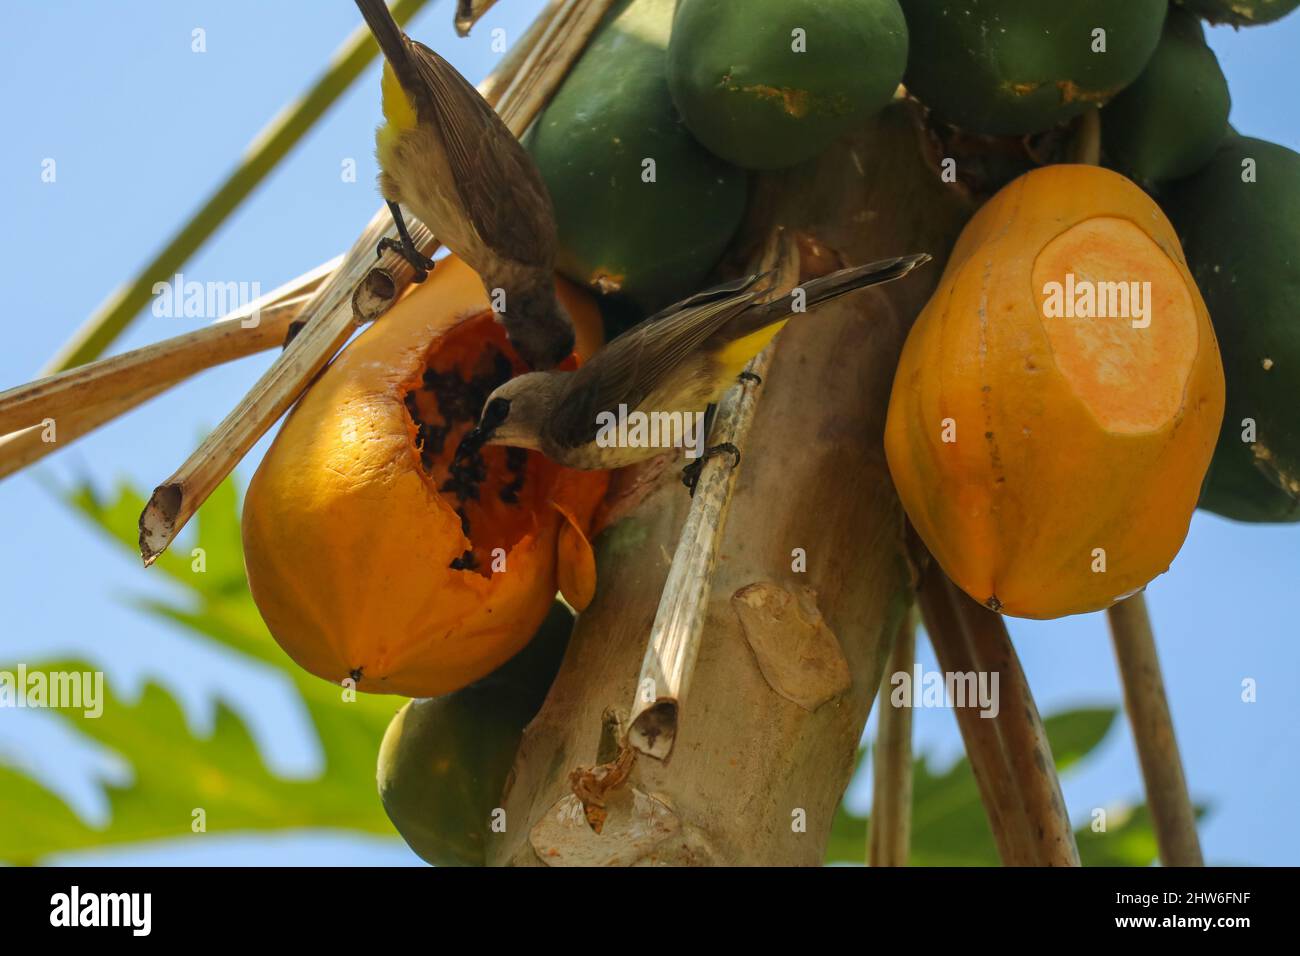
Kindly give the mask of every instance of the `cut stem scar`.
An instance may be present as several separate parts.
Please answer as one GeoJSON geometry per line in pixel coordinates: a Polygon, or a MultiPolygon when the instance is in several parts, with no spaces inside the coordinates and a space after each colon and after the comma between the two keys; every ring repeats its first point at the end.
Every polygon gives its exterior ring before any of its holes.
{"type": "Polygon", "coordinates": [[[474,26],[482,16],[496,4],[497,0],[457,0],[457,6],[453,23],[459,37],[467,37],[474,26]]]}

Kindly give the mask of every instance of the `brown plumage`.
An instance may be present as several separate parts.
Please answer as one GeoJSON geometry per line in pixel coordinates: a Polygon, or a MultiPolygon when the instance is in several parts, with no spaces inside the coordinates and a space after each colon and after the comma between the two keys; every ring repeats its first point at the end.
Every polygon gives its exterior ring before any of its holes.
{"type": "Polygon", "coordinates": [[[408,207],[447,246],[479,274],[491,296],[498,289],[504,294],[503,322],[516,351],[534,368],[552,368],[573,351],[573,325],[555,297],[554,281],[557,229],[550,197],[535,164],[489,104],[448,62],[428,47],[410,39],[396,24],[383,0],[355,0],[385,56],[384,109],[387,122],[376,131],[377,155],[381,168],[380,189],[393,211],[402,241],[395,244],[418,269],[432,267],[409,242],[398,204],[408,207]]]}
{"type": "Polygon", "coordinates": [[[575,372],[550,371],[522,374],[494,390],[468,443],[510,445],[538,450],[563,465],[582,469],[616,468],[656,455],[664,448],[601,445],[597,441],[602,414],[618,414],[620,404],[630,412],[687,414],[702,410],[729,389],[742,369],[800,308],[808,310],[854,290],[900,278],[931,258],[922,254],[873,262],[820,277],[771,302],[761,301],[768,292],[764,276],[756,275],[698,294],[661,312],[618,336],[575,372]]]}

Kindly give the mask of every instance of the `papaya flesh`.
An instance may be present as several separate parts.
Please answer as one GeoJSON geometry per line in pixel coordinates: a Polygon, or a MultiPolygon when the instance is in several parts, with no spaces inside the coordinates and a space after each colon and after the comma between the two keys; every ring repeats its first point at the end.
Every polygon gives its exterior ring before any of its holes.
{"type": "Polygon", "coordinates": [[[909,61],[905,81],[909,90],[945,121],[971,132],[998,135],[1025,134],[1046,130],[1108,100],[1138,77],[1157,47],[1166,10],[1166,0],[964,0],[960,4],[927,0],[901,0],[910,35],[909,61]]]}
{"type": "Polygon", "coordinates": [[[907,58],[907,27],[897,0],[754,0],[744,3],[725,3],[714,0],[680,0],[668,52],[668,77],[673,99],[693,135],[713,153],[737,165],[753,169],[775,169],[804,162],[889,103],[902,78],[907,58]]]}
{"type": "Polygon", "coordinates": [[[559,232],[558,268],[565,276],[602,294],[622,293],[644,311],[652,312],[699,289],[740,225],[747,198],[746,174],[709,153],[691,136],[674,107],[667,84],[666,59],[675,0],[620,0],[524,140],[554,200],[559,232]]]}
{"type": "MultiPolygon", "coordinates": [[[[448,693],[488,674],[520,649],[544,619],[562,579],[589,598],[594,564],[584,559],[591,519],[608,483],[607,472],[569,472],[537,453],[489,446],[467,459],[454,458],[459,440],[477,421],[483,402],[496,383],[527,369],[511,349],[478,277],[461,261],[451,256],[439,262],[432,276],[371,325],[324,371],[288,416],[250,483],[241,520],[250,593],[277,643],[304,669],[335,684],[351,678],[359,691],[427,697],[448,693]],[[558,563],[582,559],[574,574],[559,572],[558,563]]],[[[600,343],[600,316],[587,295],[563,281],[557,289],[577,328],[580,350],[600,343]]]]}
{"type": "Polygon", "coordinates": [[[1159,46],[1142,74],[1101,111],[1102,139],[1108,164],[1149,189],[1159,183],[1189,175],[1208,162],[1228,132],[1230,97],[1227,84],[1213,51],[1207,46],[1200,21],[1177,6],[1170,10],[1159,46]]]}
{"type": "Polygon", "coordinates": [[[377,765],[378,790],[385,811],[403,839],[425,861],[438,866],[483,866],[491,833],[492,813],[499,805],[524,729],[540,708],[563,658],[573,623],[571,612],[557,601],[532,640],[520,653],[483,680],[443,697],[410,700],[392,720],[380,747],[377,765]]]}
{"type": "Polygon", "coordinates": [[[1226,23],[1238,27],[1265,24],[1278,20],[1300,6],[1300,0],[1176,0],[1184,7],[1212,23],[1226,23]]]}
{"type": "Polygon", "coordinates": [[[1227,382],[1227,411],[1201,504],[1206,509],[1239,521],[1300,522],[1300,155],[1281,146],[1254,138],[1231,136],[1202,170],[1169,186],[1163,194],[1164,204],[1179,231],[1190,266],[1206,301],[1222,348],[1227,382]]]}
{"type": "Polygon", "coordinates": [[[1167,218],[1141,188],[1114,172],[1093,166],[1051,165],[1019,177],[982,206],[960,236],[938,287],[908,335],[892,388],[884,441],[889,467],[908,517],[946,574],[977,602],[1010,615],[1043,619],[1102,609],[1140,588],[1168,568],[1186,535],[1223,415],[1223,373],[1209,317],[1167,218]]]}

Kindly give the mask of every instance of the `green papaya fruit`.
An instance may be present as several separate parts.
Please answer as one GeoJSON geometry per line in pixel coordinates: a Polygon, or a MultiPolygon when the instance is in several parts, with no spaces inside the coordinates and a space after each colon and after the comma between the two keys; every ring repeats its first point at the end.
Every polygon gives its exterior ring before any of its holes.
{"type": "Polygon", "coordinates": [[[1300,521],[1300,154],[1278,145],[1249,137],[1230,136],[1202,170],[1167,187],[1161,199],[1177,229],[1190,267],[1209,309],[1223,357],[1227,389],[1224,422],[1200,506],[1238,521],[1300,521]]]}
{"type": "Polygon", "coordinates": [[[1140,76],[1101,111],[1102,140],[1108,164],[1145,187],[1192,174],[1210,159],[1227,134],[1230,99],[1227,83],[1213,51],[1208,47],[1200,20],[1176,6],[1170,10],[1158,48],[1140,76]]]}
{"type": "Polygon", "coordinates": [[[411,848],[424,860],[437,866],[482,866],[485,862],[492,812],[498,806],[524,729],[540,708],[563,658],[574,620],[568,608],[557,602],[532,640],[520,653],[483,680],[443,697],[409,700],[392,720],[380,746],[377,775],[380,798],[392,823],[411,848]]]}
{"type": "Polygon", "coordinates": [[[1181,5],[1212,23],[1227,23],[1237,27],[1263,24],[1276,21],[1300,6],[1300,0],[1178,0],[1181,5]]]}
{"type": "Polygon", "coordinates": [[[777,169],[806,161],[889,103],[901,80],[907,62],[907,27],[897,0],[749,0],[743,3],[714,0],[680,0],[668,52],[668,80],[673,99],[694,136],[715,154],[739,166],[754,169],[777,169]]]}
{"type": "Polygon", "coordinates": [[[649,312],[698,290],[725,249],[743,217],[747,196],[747,175],[702,148],[682,122],[668,90],[666,60],[675,0],[621,0],[613,9],[525,140],[549,189],[556,208],[560,243],[558,267],[565,275],[600,292],[622,292],[641,308],[649,312]]]}
{"type": "Polygon", "coordinates": [[[971,132],[998,135],[1026,134],[1045,130],[1105,102],[1138,77],[1157,47],[1166,11],[1166,0],[901,0],[910,35],[909,63],[905,78],[906,87],[942,119],[971,132]]]}

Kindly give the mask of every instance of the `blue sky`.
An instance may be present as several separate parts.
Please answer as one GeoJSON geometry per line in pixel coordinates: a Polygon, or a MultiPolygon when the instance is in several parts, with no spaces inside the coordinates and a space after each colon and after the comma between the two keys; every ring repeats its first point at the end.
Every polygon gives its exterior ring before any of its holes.
{"type": "MultiPolygon", "coordinates": [[[[346,0],[197,0],[183,4],[148,0],[10,0],[0,43],[5,138],[0,154],[0,274],[7,299],[7,338],[0,352],[0,388],[30,379],[83,320],[198,206],[266,122],[305,88],[360,19],[346,0]],[[207,53],[191,53],[191,30],[206,30],[207,53]],[[41,162],[56,159],[57,183],[41,183],[41,162]],[[53,50],[72,53],[68,64],[55,63],[53,50]]],[[[102,666],[120,692],[158,678],[179,695],[194,726],[203,727],[219,695],[248,718],[272,768],[289,775],[311,774],[316,754],[313,736],[285,685],[132,611],[122,596],[161,591],[165,584],[94,534],[51,497],[44,484],[92,474],[103,483],[122,477],[149,488],[183,461],[200,433],[217,423],[265,366],[265,356],[213,370],[50,459],[38,470],[0,482],[0,661],[80,655],[102,666]]],[[[1300,560],[1300,527],[1245,526],[1198,513],[1182,554],[1148,592],[1180,744],[1194,797],[1213,806],[1201,835],[1210,862],[1300,864],[1294,795],[1300,783],[1300,645],[1294,605],[1300,560]],[[1241,702],[1241,682],[1258,681],[1258,702],[1241,702]]],[[[197,280],[259,282],[266,291],[346,249],[377,207],[371,134],[378,117],[376,66],[183,270],[197,280]],[[344,182],[339,172],[348,158],[357,162],[356,182],[344,182]]],[[[1232,122],[1240,131],[1299,149],[1300,14],[1266,28],[1209,31],[1234,95],[1232,122]]],[[[1044,714],[1074,706],[1119,703],[1120,693],[1103,615],[1012,624],[1012,633],[1044,714]]],[[[226,838],[73,857],[76,861],[223,863],[415,863],[401,841],[293,834],[226,838]]],[[[121,768],[42,713],[0,710],[0,761],[21,762],[90,819],[102,820],[106,809],[94,778],[121,768]]],[[[488,31],[500,25],[512,43],[543,0],[503,0],[470,39],[458,40],[450,28],[451,0],[431,3],[409,28],[477,82],[495,61],[488,31]]],[[[1140,775],[1127,727],[1118,724],[1097,755],[1065,780],[1066,799],[1077,821],[1092,808],[1141,798],[1140,775]]],[[[943,764],[960,754],[960,740],[949,712],[918,710],[917,745],[943,764]]],[[[199,320],[144,316],[115,347],[124,350],[190,330],[199,320]]],[[[262,442],[238,473],[246,481],[266,444],[262,442]]],[[[922,662],[937,666],[923,642],[922,662]]]]}

